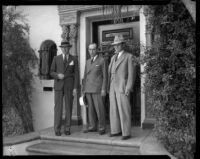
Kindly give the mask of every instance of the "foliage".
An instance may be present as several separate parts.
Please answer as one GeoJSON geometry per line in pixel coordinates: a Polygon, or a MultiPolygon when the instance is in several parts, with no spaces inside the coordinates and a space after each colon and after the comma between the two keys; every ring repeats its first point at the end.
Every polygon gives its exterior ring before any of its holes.
{"type": "Polygon", "coordinates": [[[151,91],[151,96],[149,100],[153,101],[152,109],[157,120],[155,127],[155,131],[157,136],[168,150],[171,153],[178,158],[193,158],[194,156],[196,141],[196,125],[195,121],[196,97],[195,90],[196,92],[196,71],[195,69],[196,65],[195,61],[196,57],[195,25],[190,15],[180,0],[172,0],[169,5],[161,6],[150,6],[154,11],[154,18],[152,19],[152,23],[160,32],[160,38],[154,41],[151,48],[146,50],[144,60],[146,64],[145,69],[147,79],[145,85],[146,90],[151,91]]]}
{"type": "Polygon", "coordinates": [[[25,131],[23,125],[22,121],[15,107],[7,107],[3,109],[3,118],[2,116],[3,122],[3,136],[12,136],[24,134],[25,131]]]}
{"type": "MultiPolygon", "coordinates": [[[[21,13],[16,11],[15,8],[8,6],[3,6],[3,24],[2,47],[3,52],[2,59],[3,57],[2,74],[2,101],[4,112],[8,111],[11,107],[16,110],[20,117],[22,121],[24,129],[24,134],[33,130],[32,115],[30,105],[31,93],[32,89],[31,85],[31,81],[33,78],[33,74],[30,69],[34,67],[37,61],[37,58],[29,44],[28,38],[29,32],[29,26],[25,22],[25,18],[21,13]]],[[[3,122],[8,121],[9,117],[6,117],[6,113],[2,115],[6,118],[5,120],[3,117],[3,122]]],[[[6,129],[4,126],[3,131],[7,131],[5,130],[9,128],[6,126],[6,129]]],[[[4,122],[3,125],[8,125],[4,122]]],[[[16,122],[19,120],[12,120],[16,122]]]]}

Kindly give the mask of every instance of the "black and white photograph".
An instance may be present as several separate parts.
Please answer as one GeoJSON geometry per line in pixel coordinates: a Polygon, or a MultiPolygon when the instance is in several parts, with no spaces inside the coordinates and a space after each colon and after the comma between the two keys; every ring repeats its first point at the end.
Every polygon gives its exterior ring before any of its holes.
{"type": "Polygon", "coordinates": [[[105,5],[106,3],[96,5],[83,3],[69,4],[65,3],[45,4],[2,4],[2,118],[3,156],[123,156],[142,156],[157,157],[162,156],[172,159],[194,159],[196,155],[196,89],[196,47],[196,0],[174,0],[151,3],[144,0],[134,1],[125,5],[105,5]]]}

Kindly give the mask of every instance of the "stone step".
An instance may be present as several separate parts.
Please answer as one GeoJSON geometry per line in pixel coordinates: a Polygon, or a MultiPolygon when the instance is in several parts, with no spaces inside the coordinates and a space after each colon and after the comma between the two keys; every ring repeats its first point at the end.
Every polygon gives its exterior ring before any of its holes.
{"type": "Polygon", "coordinates": [[[107,136],[98,137],[94,136],[87,137],[87,138],[75,136],[56,136],[42,135],[40,136],[43,141],[52,141],[65,143],[64,142],[82,143],[93,144],[104,145],[113,146],[128,147],[133,148],[131,147],[138,148],[140,147],[140,143],[138,142],[134,142],[134,138],[127,140],[123,140],[119,139],[122,137],[113,137],[111,138],[107,136]]]}
{"type": "Polygon", "coordinates": [[[27,148],[28,153],[32,155],[57,155],[140,155],[139,148],[139,147],[124,146],[110,145],[100,144],[96,143],[80,142],[66,141],[46,140],[42,140],[42,142],[37,144],[32,145],[28,147],[27,148]]]}

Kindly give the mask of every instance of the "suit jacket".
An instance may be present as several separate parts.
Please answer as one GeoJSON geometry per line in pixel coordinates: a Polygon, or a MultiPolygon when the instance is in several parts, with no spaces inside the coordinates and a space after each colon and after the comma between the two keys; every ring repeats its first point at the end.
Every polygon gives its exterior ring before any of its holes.
{"type": "Polygon", "coordinates": [[[57,90],[62,90],[63,86],[65,90],[66,89],[70,89],[71,90],[76,88],[77,90],[78,84],[78,61],[75,56],[69,55],[68,61],[65,66],[64,63],[63,55],[61,54],[62,55],[55,56],[52,63],[50,71],[50,75],[54,78],[54,89],[57,90]],[[64,74],[64,79],[58,79],[58,73],[60,73],[64,74]]]}
{"type": "Polygon", "coordinates": [[[110,63],[108,72],[109,78],[109,83],[114,82],[114,88],[120,92],[123,93],[125,93],[126,89],[128,91],[132,91],[135,80],[136,74],[136,65],[133,61],[133,55],[132,55],[129,53],[124,51],[122,55],[121,55],[117,61],[115,61],[117,55],[115,54],[112,58],[110,63]]]}
{"type": "Polygon", "coordinates": [[[91,64],[91,59],[88,59],[86,63],[84,76],[83,87],[83,91],[86,93],[100,93],[102,89],[103,90],[106,91],[107,85],[108,75],[107,77],[108,70],[107,63],[105,59],[99,55],[98,55],[94,62],[92,63],[91,64]]]}

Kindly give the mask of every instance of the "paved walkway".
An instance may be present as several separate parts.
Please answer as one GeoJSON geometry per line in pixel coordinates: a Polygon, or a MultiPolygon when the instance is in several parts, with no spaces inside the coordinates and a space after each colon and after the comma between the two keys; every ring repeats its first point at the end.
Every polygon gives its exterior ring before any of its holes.
{"type": "MultiPolygon", "coordinates": [[[[109,137],[109,127],[107,125],[106,134],[102,135],[99,135],[98,132],[92,132],[84,133],[82,132],[83,128],[82,126],[71,126],[71,135],[66,136],[62,131],[62,136],[55,136],[53,127],[42,130],[38,132],[31,133],[24,135],[7,138],[4,138],[4,146],[14,145],[18,145],[34,140],[40,141],[39,144],[34,145],[30,146],[34,149],[41,149],[48,151],[48,152],[55,151],[55,153],[59,152],[59,154],[66,154],[66,150],[63,148],[69,149],[72,145],[76,146],[77,154],[81,154],[87,151],[93,154],[97,155],[102,153],[112,155],[118,154],[119,155],[123,154],[127,155],[128,154],[133,155],[137,154],[138,155],[166,155],[170,156],[170,158],[174,159],[175,157],[170,154],[166,150],[157,140],[153,135],[152,129],[143,129],[139,127],[132,127],[131,139],[125,140],[121,140],[121,136],[113,137],[109,137]],[[59,144],[66,144],[66,147],[64,147],[59,144]],[[52,143],[56,144],[52,146],[52,143]],[[87,148],[90,147],[90,149],[87,148]]],[[[74,150],[74,154],[75,148],[70,151],[74,150]]]]}
{"type": "Polygon", "coordinates": [[[121,136],[113,137],[109,137],[109,133],[110,129],[108,124],[106,131],[106,134],[102,135],[99,135],[98,132],[93,132],[83,133],[83,127],[81,126],[72,126],[71,129],[71,135],[67,136],[64,134],[62,129],[62,135],[60,136],[55,136],[54,132],[53,127],[40,131],[40,137],[43,139],[49,139],[57,141],[59,140],[62,141],[73,141],[85,143],[86,142],[93,144],[91,143],[96,143],[100,144],[107,145],[126,147],[138,147],[140,151],[140,154],[145,155],[167,155],[171,157],[169,158],[175,159],[175,157],[170,154],[163,146],[163,145],[159,143],[157,139],[154,137],[152,129],[143,129],[139,127],[132,127],[131,132],[131,138],[127,140],[121,140],[121,136]]]}

